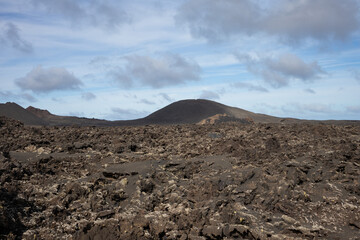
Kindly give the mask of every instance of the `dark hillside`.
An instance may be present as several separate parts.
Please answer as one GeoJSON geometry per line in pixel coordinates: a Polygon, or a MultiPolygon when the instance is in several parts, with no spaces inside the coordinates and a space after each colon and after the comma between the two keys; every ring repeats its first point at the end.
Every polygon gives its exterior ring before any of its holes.
{"type": "Polygon", "coordinates": [[[4,116],[10,118],[20,121],[26,125],[47,125],[47,123],[45,120],[38,117],[37,116],[18,105],[18,104],[10,102],[8,102],[4,104],[0,104],[0,116],[4,116]]]}

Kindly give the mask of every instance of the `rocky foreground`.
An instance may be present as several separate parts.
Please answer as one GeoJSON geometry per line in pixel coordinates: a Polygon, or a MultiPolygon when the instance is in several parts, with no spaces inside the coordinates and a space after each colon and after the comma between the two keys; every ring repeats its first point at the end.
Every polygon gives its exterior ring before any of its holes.
{"type": "Polygon", "coordinates": [[[340,126],[313,124],[259,124],[225,123],[213,125],[191,125],[100,128],[96,127],[25,127],[19,122],[0,117],[0,239],[360,239],[360,126],[340,126]]]}

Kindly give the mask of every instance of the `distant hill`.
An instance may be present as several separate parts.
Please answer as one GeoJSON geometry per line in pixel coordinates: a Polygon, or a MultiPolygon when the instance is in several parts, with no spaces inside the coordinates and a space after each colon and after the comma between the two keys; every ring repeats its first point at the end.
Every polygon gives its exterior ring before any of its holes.
{"type": "Polygon", "coordinates": [[[52,114],[49,111],[40,109],[30,106],[29,107],[25,109],[40,118],[48,124],[46,125],[55,126],[69,126],[73,125],[86,126],[112,126],[112,121],[103,120],[97,119],[83,118],[68,116],[60,116],[52,114]]]}
{"type": "Polygon", "coordinates": [[[55,115],[46,110],[39,109],[31,106],[25,109],[15,103],[0,104],[0,115],[18,120],[22,122],[26,125],[42,126],[46,125],[51,126],[69,126],[73,125],[86,126],[125,126],[148,125],[188,124],[210,124],[228,121],[247,123],[301,123],[305,122],[307,123],[340,124],[360,124],[360,121],[312,121],[289,118],[280,118],[262,114],[255,113],[238,108],[227,106],[214,101],[199,99],[197,100],[192,99],[188,100],[183,100],[175,102],[158,110],[144,118],[133,120],[110,121],[97,119],[62,116],[55,115]]]}
{"type": "Polygon", "coordinates": [[[17,104],[12,102],[9,102],[4,104],[0,104],[0,116],[5,116],[22,122],[26,125],[47,125],[47,121],[35,115],[31,112],[28,111],[17,104]]]}
{"type": "Polygon", "coordinates": [[[145,122],[155,122],[159,124],[175,124],[198,123],[203,120],[219,114],[226,114],[228,117],[240,119],[250,119],[256,122],[278,122],[282,119],[262,114],[257,114],[238,108],[230,107],[213,101],[207,100],[199,99],[197,100],[182,100],[171,104],[155,112],[144,118],[145,122]]]}
{"type": "Polygon", "coordinates": [[[45,119],[51,117],[56,115],[51,114],[48,110],[44,110],[30,106],[29,107],[25,109],[30,112],[39,118],[45,119]]]}

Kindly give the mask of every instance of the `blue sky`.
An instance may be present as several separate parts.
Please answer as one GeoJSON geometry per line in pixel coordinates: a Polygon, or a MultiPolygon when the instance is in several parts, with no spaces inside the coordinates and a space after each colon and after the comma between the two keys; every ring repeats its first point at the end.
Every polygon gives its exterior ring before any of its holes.
{"type": "Polygon", "coordinates": [[[16,102],[24,107],[31,105],[59,115],[70,115],[108,119],[132,119],[142,117],[177,100],[204,98],[252,111],[278,116],[312,119],[360,119],[360,0],[354,0],[186,0],[173,1],[163,0],[77,0],[0,0],[0,102],[16,102]]]}

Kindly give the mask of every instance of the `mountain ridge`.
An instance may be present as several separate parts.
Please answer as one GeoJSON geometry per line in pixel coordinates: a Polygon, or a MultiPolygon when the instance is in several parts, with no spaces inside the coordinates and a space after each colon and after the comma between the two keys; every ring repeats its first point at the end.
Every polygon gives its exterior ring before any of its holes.
{"type": "Polygon", "coordinates": [[[0,116],[4,116],[10,118],[20,121],[26,125],[38,125],[42,126],[43,125],[47,125],[46,121],[45,121],[41,118],[40,118],[31,112],[25,109],[19,105],[13,102],[8,102],[4,104],[0,104],[0,116]]]}
{"type": "Polygon", "coordinates": [[[25,109],[16,103],[9,102],[4,104],[0,104],[0,115],[18,120],[22,122],[26,125],[41,126],[70,126],[74,125],[83,126],[128,126],[151,125],[197,124],[199,123],[204,124],[228,121],[233,121],[245,123],[312,123],[317,122],[329,124],[360,124],[360,121],[336,121],[332,120],[322,121],[304,120],[292,118],[282,118],[258,113],[254,113],[240,108],[228,106],[214,101],[202,99],[187,99],[174,102],[158,110],[143,118],[132,120],[119,120],[113,121],[90,118],[84,118],[68,116],[60,116],[52,114],[49,111],[30,106],[25,109]]]}
{"type": "Polygon", "coordinates": [[[48,118],[55,115],[51,114],[48,110],[45,110],[41,109],[31,106],[27,107],[26,110],[30,112],[36,116],[40,118],[48,118]]]}

